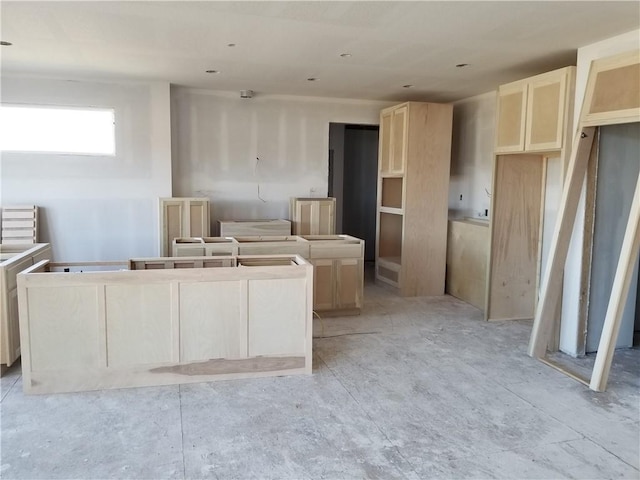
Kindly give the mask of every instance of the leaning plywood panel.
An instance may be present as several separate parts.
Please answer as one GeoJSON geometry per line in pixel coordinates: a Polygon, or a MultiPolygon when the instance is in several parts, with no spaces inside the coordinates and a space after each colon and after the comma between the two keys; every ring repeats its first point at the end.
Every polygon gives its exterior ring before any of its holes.
{"type": "MultiPolygon", "coordinates": [[[[199,265],[183,268],[65,273],[51,272],[47,261],[40,262],[18,276],[24,387],[26,393],[45,393],[153,385],[160,385],[311,372],[312,266],[300,257],[284,256],[238,257],[230,267],[199,265]]],[[[137,265],[147,260],[133,259],[130,264],[137,265]]]]}
{"type": "Polygon", "coordinates": [[[0,244],[0,296],[1,300],[0,317],[0,364],[10,366],[20,355],[20,341],[17,292],[17,282],[16,277],[18,273],[30,267],[41,260],[50,260],[52,253],[50,244],[44,244],[8,245],[0,244]]]}

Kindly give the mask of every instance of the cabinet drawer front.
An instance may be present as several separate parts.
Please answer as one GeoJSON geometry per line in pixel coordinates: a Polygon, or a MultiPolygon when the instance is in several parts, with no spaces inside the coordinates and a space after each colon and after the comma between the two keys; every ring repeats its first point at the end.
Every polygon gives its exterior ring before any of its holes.
{"type": "Polygon", "coordinates": [[[363,250],[360,244],[329,245],[315,245],[312,243],[310,247],[310,259],[331,258],[361,258],[363,255],[363,250]]]}

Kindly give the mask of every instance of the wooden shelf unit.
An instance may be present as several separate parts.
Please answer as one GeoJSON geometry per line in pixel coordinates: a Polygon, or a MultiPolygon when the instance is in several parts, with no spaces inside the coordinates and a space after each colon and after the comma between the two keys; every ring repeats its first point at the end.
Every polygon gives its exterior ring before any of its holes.
{"type": "Polygon", "coordinates": [[[382,110],[380,118],[380,126],[376,259],[376,279],[397,287],[402,296],[416,296],[439,295],[444,294],[446,253],[449,173],[451,154],[452,106],[444,104],[409,102],[382,110]]]}
{"type": "Polygon", "coordinates": [[[541,270],[545,191],[547,183],[547,165],[550,158],[559,158],[563,177],[571,151],[575,67],[570,66],[501,86],[498,90],[496,135],[489,237],[489,247],[485,301],[485,316],[487,320],[531,319],[534,315],[541,270]]]}

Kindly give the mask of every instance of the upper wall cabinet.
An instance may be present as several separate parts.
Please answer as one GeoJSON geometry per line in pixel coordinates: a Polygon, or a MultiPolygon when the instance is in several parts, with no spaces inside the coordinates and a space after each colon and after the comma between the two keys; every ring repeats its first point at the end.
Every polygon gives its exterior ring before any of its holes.
{"type": "Polygon", "coordinates": [[[393,110],[384,112],[381,116],[381,126],[380,171],[384,174],[402,174],[405,170],[407,151],[407,122],[408,106],[403,106],[393,110]]]}
{"type": "Polygon", "coordinates": [[[564,68],[498,87],[498,98],[496,140],[496,153],[537,152],[560,150],[568,140],[566,135],[570,136],[568,119],[571,115],[572,102],[575,79],[575,67],[564,68]]]}
{"type": "Polygon", "coordinates": [[[169,198],[160,198],[159,201],[160,256],[170,256],[172,243],[175,238],[192,237],[208,237],[210,234],[210,206],[208,198],[176,197],[169,198]]]}

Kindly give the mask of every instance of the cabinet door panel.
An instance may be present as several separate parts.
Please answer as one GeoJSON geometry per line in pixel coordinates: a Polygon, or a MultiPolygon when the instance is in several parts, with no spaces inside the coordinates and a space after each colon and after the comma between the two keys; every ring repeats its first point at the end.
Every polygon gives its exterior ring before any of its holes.
{"type": "Polygon", "coordinates": [[[498,103],[496,139],[496,152],[518,152],[524,150],[525,114],[527,91],[527,84],[519,84],[514,86],[501,87],[498,94],[498,103]]]}
{"type": "Polygon", "coordinates": [[[192,200],[188,202],[189,224],[185,236],[192,237],[205,237],[209,235],[209,210],[207,201],[199,200],[192,200]]]}
{"type": "Polygon", "coordinates": [[[336,260],[336,279],[337,307],[342,309],[353,308],[361,308],[362,292],[363,264],[362,260],[352,259],[344,259],[342,260],[336,260]]]}
{"type": "Polygon", "coordinates": [[[407,124],[407,117],[408,107],[402,107],[393,111],[392,124],[392,144],[391,167],[392,173],[403,173],[405,168],[407,124]]]}
{"type": "Polygon", "coordinates": [[[334,260],[313,260],[314,270],[314,310],[328,310],[334,308],[335,303],[334,294],[335,286],[334,271],[334,260]]]}
{"type": "Polygon", "coordinates": [[[380,173],[390,173],[391,169],[391,123],[392,113],[382,113],[380,121],[380,151],[379,155],[380,169],[380,173]]]}
{"type": "Polygon", "coordinates": [[[527,122],[526,151],[558,149],[562,147],[562,133],[566,83],[566,75],[562,74],[553,78],[532,82],[529,86],[527,112],[527,122]]]}

